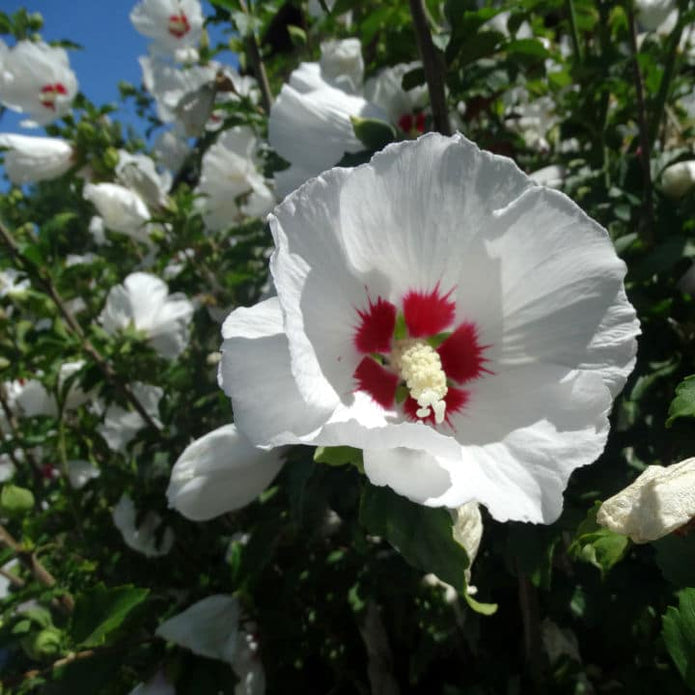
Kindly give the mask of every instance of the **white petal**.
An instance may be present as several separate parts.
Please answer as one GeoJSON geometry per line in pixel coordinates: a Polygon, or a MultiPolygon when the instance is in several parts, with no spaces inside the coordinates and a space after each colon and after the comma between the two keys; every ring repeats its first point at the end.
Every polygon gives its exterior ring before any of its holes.
{"type": "Polygon", "coordinates": [[[348,93],[353,94],[358,93],[361,87],[364,73],[364,64],[362,56],[362,49],[360,40],[356,38],[349,38],[340,40],[329,40],[321,43],[321,58],[320,62],[322,77],[330,83],[348,93]]]}
{"type": "Polygon", "coordinates": [[[176,695],[175,687],[168,681],[162,671],[158,671],[153,678],[145,683],[141,683],[132,690],[128,695],[176,695]]]}
{"type": "Polygon", "coordinates": [[[86,485],[89,481],[100,476],[100,471],[95,465],[90,462],[82,460],[73,460],[68,462],[68,476],[70,484],[74,489],[80,489],[86,485]]]}
{"type": "Polygon", "coordinates": [[[194,604],[181,613],[161,624],[154,633],[159,637],[191,650],[195,654],[209,658],[221,660],[231,664],[237,648],[240,609],[236,597],[221,594],[208,597],[194,604]]]}
{"type": "Polygon", "coordinates": [[[238,509],[252,502],[269,484],[282,466],[280,452],[276,450],[269,452],[257,449],[232,425],[225,425],[196,440],[185,449],[173,467],[167,494],[169,504],[188,518],[196,521],[207,520],[224,513],[238,509]]]}
{"type": "Polygon", "coordinates": [[[85,185],[83,194],[86,199],[93,203],[103,220],[106,227],[144,241],[149,238],[147,224],[150,219],[150,213],[144,202],[135,192],[117,184],[107,183],[91,184],[85,185]]]}
{"type": "Polygon", "coordinates": [[[635,543],[644,543],[656,540],[687,524],[695,515],[695,457],[667,467],[657,466],[650,466],[629,486],[602,504],[597,515],[597,522],[618,533],[629,536],[635,543]]]}
{"type": "Polygon", "coordinates": [[[74,151],[71,145],[62,139],[54,138],[32,137],[5,133],[0,135],[0,147],[7,147],[11,151],[4,153],[4,165],[6,173],[12,182],[18,185],[57,178],[70,169],[73,164],[74,151]]]}
{"type": "Polygon", "coordinates": [[[419,86],[407,91],[403,89],[402,82],[404,75],[414,69],[421,67],[422,63],[418,61],[407,64],[403,63],[381,70],[377,75],[366,82],[364,91],[366,99],[384,110],[392,124],[398,124],[399,119],[403,116],[424,108],[428,102],[428,91],[426,85],[419,86]]]}
{"type": "Polygon", "coordinates": [[[136,511],[133,501],[127,494],[123,494],[113,510],[112,515],[114,523],[120,532],[126,545],[132,549],[148,557],[157,557],[165,555],[171,550],[174,540],[173,531],[167,527],[161,535],[161,543],[157,542],[162,520],[160,516],[154,512],[148,512],[142,520],[140,526],[136,526],[136,511]]]}

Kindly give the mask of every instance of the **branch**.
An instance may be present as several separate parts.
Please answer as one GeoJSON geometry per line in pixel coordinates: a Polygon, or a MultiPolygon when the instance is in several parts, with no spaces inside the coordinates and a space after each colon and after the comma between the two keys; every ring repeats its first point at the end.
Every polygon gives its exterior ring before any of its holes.
{"type": "MultiPolygon", "coordinates": [[[[44,586],[51,588],[55,586],[57,582],[53,576],[43,565],[34,553],[25,548],[0,524],[0,544],[10,549],[15,552],[18,558],[31,573],[38,582],[44,586]]],[[[63,609],[67,612],[71,612],[74,608],[74,601],[69,594],[65,594],[58,600],[63,609]]]]}
{"type": "MultiPolygon", "coordinates": [[[[259,84],[263,105],[267,114],[269,114],[273,103],[273,99],[266,71],[255,35],[252,29],[244,39],[248,56],[252,66],[254,74],[259,84]]],[[[249,11],[245,0],[240,0],[240,5],[243,12],[248,15],[249,11]]]]}
{"type": "Polygon", "coordinates": [[[409,0],[411,15],[413,21],[418,48],[422,61],[432,110],[434,130],[446,135],[451,135],[451,128],[447,110],[445,88],[445,77],[446,67],[443,56],[433,44],[423,0],[409,0]]]}
{"type": "Polygon", "coordinates": [[[91,343],[59,294],[51,278],[46,270],[37,265],[22,253],[9,230],[0,222],[0,237],[10,251],[11,255],[16,259],[25,270],[35,276],[48,294],[64,319],[70,330],[79,340],[83,349],[98,366],[106,378],[134,408],[148,426],[160,432],[160,428],[137,398],[128,384],[120,381],[112,367],[101,355],[91,343]]]}
{"type": "Polygon", "coordinates": [[[540,649],[542,641],[537,592],[531,582],[522,569],[520,563],[517,558],[515,565],[518,582],[519,601],[523,627],[524,653],[530,677],[536,693],[543,693],[543,668],[542,655],[540,649]]]}
{"type": "Polygon", "coordinates": [[[633,0],[628,0],[627,7],[629,30],[629,40],[632,56],[633,76],[637,100],[637,109],[640,144],[640,159],[643,175],[643,185],[644,201],[643,205],[644,217],[639,226],[640,237],[647,246],[651,246],[654,241],[654,224],[653,185],[651,175],[651,151],[644,93],[644,86],[638,60],[637,29],[633,0]]]}

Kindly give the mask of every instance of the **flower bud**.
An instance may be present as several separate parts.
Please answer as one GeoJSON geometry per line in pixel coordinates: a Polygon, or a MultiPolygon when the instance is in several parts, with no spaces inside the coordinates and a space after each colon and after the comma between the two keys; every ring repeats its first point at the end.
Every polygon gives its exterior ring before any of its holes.
{"type": "Polygon", "coordinates": [[[690,191],[695,185],[695,160],[679,162],[669,166],[662,172],[661,178],[663,191],[668,197],[677,198],[681,197],[690,191]]]}

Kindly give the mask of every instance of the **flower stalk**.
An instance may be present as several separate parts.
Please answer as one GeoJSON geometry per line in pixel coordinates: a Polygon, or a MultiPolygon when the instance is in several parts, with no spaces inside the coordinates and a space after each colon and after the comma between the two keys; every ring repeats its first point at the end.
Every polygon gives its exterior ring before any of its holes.
{"type": "Polygon", "coordinates": [[[446,68],[443,56],[433,44],[423,0],[409,0],[410,7],[418,48],[422,61],[429,94],[433,118],[434,130],[444,135],[451,135],[451,128],[446,106],[445,83],[446,68]]]}

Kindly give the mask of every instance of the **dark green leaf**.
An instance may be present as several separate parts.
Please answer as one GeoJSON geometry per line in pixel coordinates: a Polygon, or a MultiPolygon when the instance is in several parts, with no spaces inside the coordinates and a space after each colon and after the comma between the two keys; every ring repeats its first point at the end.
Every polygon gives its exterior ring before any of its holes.
{"type": "Polygon", "coordinates": [[[78,647],[90,647],[102,645],[106,642],[108,635],[121,626],[123,622],[133,609],[145,600],[150,590],[127,585],[113,588],[106,588],[102,583],[93,588],[77,596],[71,631],[72,637],[78,647]]]}
{"type": "Polygon", "coordinates": [[[695,375],[690,375],[676,387],[676,396],[671,403],[668,412],[668,418],[665,426],[670,427],[676,418],[685,417],[695,417],[695,375]]]}
{"type": "Polygon", "coordinates": [[[362,465],[362,451],[353,447],[345,446],[340,446],[336,447],[318,447],[314,454],[314,462],[321,463],[333,466],[340,466],[353,463],[362,465]]]}
{"type": "Polygon", "coordinates": [[[669,607],[663,617],[663,626],[662,635],[667,648],[681,675],[689,688],[695,691],[695,589],[689,588],[678,593],[679,601],[679,608],[669,607]]]}
{"type": "Polygon", "coordinates": [[[378,487],[367,483],[363,492],[360,509],[360,521],[370,534],[383,537],[400,552],[408,563],[425,572],[434,573],[439,579],[450,584],[459,591],[466,592],[464,570],[470,565],[466,551],[453,537],[451,516],[446,509],[426,507],[412,502],[397,494],[387,487],[378,487]]]}

